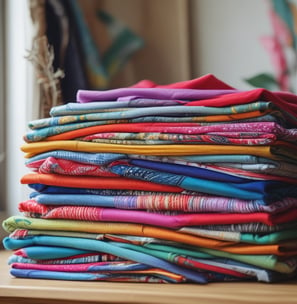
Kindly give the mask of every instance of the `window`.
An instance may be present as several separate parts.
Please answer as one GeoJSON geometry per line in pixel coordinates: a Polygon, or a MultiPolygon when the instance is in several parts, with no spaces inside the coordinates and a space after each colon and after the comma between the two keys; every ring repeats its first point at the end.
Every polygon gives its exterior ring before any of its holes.
{"type": "MultiPolygon", "coordinates": [[[[3,68],[1,69],[5,87],[4,105],[5,109],[5,126],[1,125],[1,129],[5,136],[0,136],[5,139],[4,147],[5,151],[5,175],[1,173],[1,177],[5,182],[5,188],[1,188],[1,199],[8,216],[18,214],[18,204],[22,201],[28,198],[28,188],[20,184],[21,177],[28,172],[24,164],[24,155],[21,151],[20,148],[23,143],[23,136],[27,130],[27,124],[32,119],[34,87],[33,82],[33,70],[30,63],[26,58],[27,52],[31,47],[33,30],[30,20],[29,2],[16,0],[0,0],[1,6],[2,21],[5,25],[0,27],[5,31],[2,38],[3,47],[0,48],[5,54],[3,64],[5,68],[3,74],[3,68]]],[[[1,54],[0,59],[4,57],[1,54]]],[[[2,118],[0,123],[3,123],[2,118]]]]}

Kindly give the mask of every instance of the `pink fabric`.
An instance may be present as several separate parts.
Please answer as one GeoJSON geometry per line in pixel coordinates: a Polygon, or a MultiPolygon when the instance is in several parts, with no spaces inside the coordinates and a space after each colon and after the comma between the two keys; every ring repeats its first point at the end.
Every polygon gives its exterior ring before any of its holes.
{"type": "Polygon", "coordinates": [[[153,213],[135,210],[123,210],[119,209],[79,206],[63,206],[55,207],[40,205],[33,200],[25,202],[19,204],[19,210],[28,216],[39,217],[46,219],[67,219],[76,220],[97,221],[138,223],[173,228],[177,228],[185,226],[191,226],[217,224],[233,224],[255,222],[259,222],[268,225],[273,225],[291,221],[297,219],[297,208],[286,211],[284,213],[272,215],[268,213],[261,212],[244,214],[238,213],[227,213],[223,214],[217,213],[205,213],[203,214],[197,213],[170,215],[159,213],[153,213]]]}

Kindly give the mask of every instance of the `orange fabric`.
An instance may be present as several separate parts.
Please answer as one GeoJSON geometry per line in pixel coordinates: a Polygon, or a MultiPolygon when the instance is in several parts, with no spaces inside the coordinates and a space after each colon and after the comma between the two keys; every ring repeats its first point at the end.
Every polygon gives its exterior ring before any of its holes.
{"type": "Polygon", "coordinates": [[[255,111],[243,113],[238,113],[222,115],[214,115],[204,116],[198,117],[200,116],[195,117],[194,121],[197,122],[210,122],[229,121],[234,121],[238,120],[247,119],[258,117],[262,117],[260,116],[266,115],[272,112],[271,110],[262,111],[258,110],[255,111]]]}
{"type": "Polygon", "coordinates": [[[46,174],[31,173],[24,175],[21,179],[21,184],[31,184],[38,183],[53,186],[58,186],[78,188],[101,189],[116,189],[139,190],[149,191],[164,192],[180,192],[184,190],[180,187],[163,185],[151,182],[119,177],[99,177],[77,176],[64,175],[52,174],[46,174]]]}

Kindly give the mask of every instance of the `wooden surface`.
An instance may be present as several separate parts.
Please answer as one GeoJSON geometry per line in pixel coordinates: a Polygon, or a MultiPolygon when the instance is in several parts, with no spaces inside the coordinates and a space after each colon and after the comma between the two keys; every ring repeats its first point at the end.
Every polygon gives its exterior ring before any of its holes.
{"type": "Polygon", "coordinates": [[[2,251],[0,254],[0,304],[7,304],[17,303],[28,304],[43,304],[56,303],[63,304],[78,303],[82,304],[93,303],[156,303],[160,304],[165,303],[175,304],[196,303],[205,303],[209,304],[218,303],[222,304],[259,303],[297,304],[297,282],[293,282],[277,284],[255,283],[214,283],[206,285],[188,284],[159,284],[125,283],[87,282],[76,282],[52,280],[22,279],[13,278],[9,273],[9,268],[6,261],[10,253],[2,251]]]}

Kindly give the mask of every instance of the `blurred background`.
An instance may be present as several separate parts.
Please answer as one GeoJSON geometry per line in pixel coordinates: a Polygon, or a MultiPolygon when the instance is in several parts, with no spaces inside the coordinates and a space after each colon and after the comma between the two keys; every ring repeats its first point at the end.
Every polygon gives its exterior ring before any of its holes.
{"type": "Polygon", "coordinates": [[[144,79],[149,79],[160,84],[171,83],[194,78],[210,73],[237,89],[247,90],[259,86],[280,90],[294,90],[295,60],[295,19],[296,11],[294,1],[278,0],[273,1],[255,0],[113,0],[0,0],[0,127],[0,206],[2,219],[7,216],[18,213],[17,208],[18,203],[27,198],[28,189],[19,182],[21,177],[27,172],[20,147],[29,121],[35,119],[47,116],[49,108],[53,105],[75,101],[75,94],[78,89],[97,89],[102,90],[128,86],[144,79]]]}

